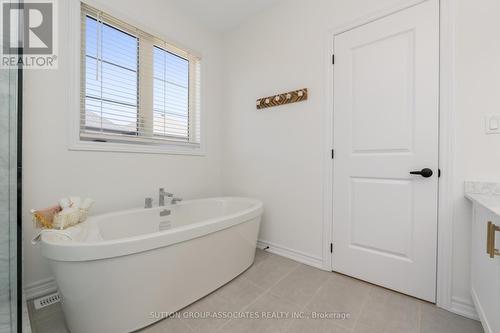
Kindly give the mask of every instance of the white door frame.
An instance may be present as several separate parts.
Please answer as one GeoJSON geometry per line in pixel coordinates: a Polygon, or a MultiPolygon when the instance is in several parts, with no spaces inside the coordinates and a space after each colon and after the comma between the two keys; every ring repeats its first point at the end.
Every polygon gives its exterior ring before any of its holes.
{"type": "Polygon", "coordinates": [[[440,1],[440,52],[439,143],[439,167],[441,171],[441,176],[439,180],[438,235],[436,302],[439,307],[467,316],[473,317],[470,311],[458,309],[453,305],[452,296],[453,227],[452,220],[453,201],[452,200],[454,141],[454,47],[455,7],[454,0],[403,0],[396,6],[392,6],[355,20],[327,32],[327,50],[325,60],[325,64],[327,76],[327,91],[326,98],[327,112],[324,113],[324,153],[323,198],[323,269],[332,271],[330,245],[333,239],[333,171],[333,163],[329,151],[334,148],[333,139],[333,83],[334,67],[331,59],[334,48],[334,36],[346,31],[365,24],[426,1],[440,1]]]}

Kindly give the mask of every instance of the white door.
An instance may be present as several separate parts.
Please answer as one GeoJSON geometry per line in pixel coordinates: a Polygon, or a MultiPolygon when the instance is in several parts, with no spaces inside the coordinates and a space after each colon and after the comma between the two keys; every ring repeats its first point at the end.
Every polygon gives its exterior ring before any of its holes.
{"type": "Polygon", "coordinates": [[[439,5],[437,0],[430,0],[334,36],[335,63],[334,68],[334,146],[335,150],[333,196],[333,247],[332,266],[335,271],[429,301],[435,302],[437,238],[438,171],[439,59],[439,5]],[[420,171],[426,168],[432,170],[432,177],[424,171],[422,175],[410,175],[411,171],[420,171]]]}

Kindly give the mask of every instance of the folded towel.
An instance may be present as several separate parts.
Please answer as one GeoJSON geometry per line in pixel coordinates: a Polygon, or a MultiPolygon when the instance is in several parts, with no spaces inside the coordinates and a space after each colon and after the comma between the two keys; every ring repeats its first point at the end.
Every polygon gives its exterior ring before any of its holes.
{"type": "Polygon", "coordinates": [[[41,240],[42,235],[45,234],[51,234],[49,233],[55,234],[59,237],[61,237],[61,240],[73,240],[71,233],[64,230],[47,229],[43,229],[32,239],[31,243],[34,245],[38,244],[41,240]]]}
{"type": "Polygon", "coordinates": [[[43,235],[49,235],[51,238],[62,241],[77,241],[81,240],[86,237],[87,232],[88,232],[87,228],[80,225],[75,225],[77,226],[70,227],[66,229],[61,230],[55,229],[42,229],[32,240],[31,242],[34,246],[40,242],[43,235]]]}

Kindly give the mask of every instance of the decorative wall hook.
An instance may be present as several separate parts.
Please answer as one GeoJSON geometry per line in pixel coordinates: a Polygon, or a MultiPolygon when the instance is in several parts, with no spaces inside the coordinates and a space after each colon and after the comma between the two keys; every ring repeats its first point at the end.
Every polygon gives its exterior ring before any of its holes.
{"type": "Polygon", "coordinates": [[[303,101],[307,100],[308,96],[308,92],[307,88],[303,88],[305,89],[301,89],[281,94],[261,98],[256,101],[256,105],[257,109],[261,109],[271,107],[292,103],[303,101]]]}

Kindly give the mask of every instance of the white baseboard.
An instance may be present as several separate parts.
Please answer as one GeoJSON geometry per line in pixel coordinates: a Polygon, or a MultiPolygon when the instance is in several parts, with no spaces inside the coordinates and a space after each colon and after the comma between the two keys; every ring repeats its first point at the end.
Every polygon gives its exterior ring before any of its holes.
{"type": "Polygon", "coordinates": [[[38,281],[24,287],[26,298],[27,300],[31,300],[43,296],[53,293],[57,290],[57,285],[54,279],[50,278],[44,280],[38,281]]]}
{"type": "Polygon", "coordinates": [[[295,250],[279,245],[269,242],[262,240],[258,240],[257,247],[261,249],[267,248],[268,252],[282,256],[304,264],[318,268],[323,270],[323,261],[321,257],[317,257],[300,251],[295,250]]]}
{"type": "Polygon", "coordinates": [[[477,310],[478,316],[480,319],[485,333],[493,333],[493,331],[486,317],[485,318],[484,310],[480,303],[476,293],[474,289],[472,287],[471,293],[473,300],[477,310]]]}
{"type": "Polygon", "coordinates": [[[479,317],[474,304],[469,301],[459,297],[452,297],[451,303],[451,307],[445,310],[447,310],[453,313],[475,320],[479,320],[479,317]]]}

